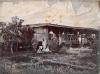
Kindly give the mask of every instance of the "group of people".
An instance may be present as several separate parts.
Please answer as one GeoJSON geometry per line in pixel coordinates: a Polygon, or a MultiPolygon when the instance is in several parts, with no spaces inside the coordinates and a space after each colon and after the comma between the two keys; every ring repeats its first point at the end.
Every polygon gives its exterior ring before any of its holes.
{"type": "MultiPolygon", "coordinates": [[[[67,33],[69,34],[63,32],[63,33],[58,36],[59,44],[59,45],[63,43],[67,44],[69,47],[90,47],[94,45],[96,40],[96,34],[95,33],[87,34],[84,33],[82,34],[78,32],[77,34],[71,34],[67,33]]],[[[55,32],[52,32],[52,36],[54,33],[55,32]]]]}
{"type": "Polygon", "coordinates": [[[81,35],[79,35],[78,40],[80,47],[84,47],[89,46],[90,47],[94,45],[95,44],[96,36],[95,34],[92,34],[88,36],[85,34],[81,35]]]}
{"type": "Polygon", "coordinates": [[[37,51],[37,53],[50,52],[48,45],[46,41],[46,40],[43,39],[42,41],[39,41],[36,49],[37,51]]]}

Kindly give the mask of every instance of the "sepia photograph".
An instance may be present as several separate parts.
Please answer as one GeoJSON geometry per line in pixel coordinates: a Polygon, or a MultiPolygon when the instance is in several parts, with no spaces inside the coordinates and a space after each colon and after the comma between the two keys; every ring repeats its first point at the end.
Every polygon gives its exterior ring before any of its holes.
{"type": "Polygon", "coordinates": [[[100,0],[0,0],[0,74],[100,74],[100,60],[99,62],[100,56],[100,49],[99,51],[100,45],[100,0]]]}

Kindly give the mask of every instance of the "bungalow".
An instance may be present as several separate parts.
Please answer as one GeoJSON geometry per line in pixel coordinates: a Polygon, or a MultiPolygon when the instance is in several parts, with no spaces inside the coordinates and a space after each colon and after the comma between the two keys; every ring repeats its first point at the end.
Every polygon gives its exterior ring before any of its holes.
{"type": "MultiPolygon", "coordinates": [[[[77,27],[73,27],[61,25],[54,24],[48,23],[42,23],[38,24],[32,24],[30,25],[29,23],[30,27],[32,27],[34,31],[33,38],[33,40],[37,40],[35,41],[40,42],[38,41],[43,42],[44,39],[47,45],[48,44],[50,50],[55,52],[56,51],[61,50],[58,48],[62,48],[64,45],[66,48],[75,47],[91,47],[94,43],[95,45],[95,39],[97,39],[98,35],[98,31],[97,29],[89,28],[77,27]]],[[[33,43],[34,45],[34,42],[33,43]]]]}

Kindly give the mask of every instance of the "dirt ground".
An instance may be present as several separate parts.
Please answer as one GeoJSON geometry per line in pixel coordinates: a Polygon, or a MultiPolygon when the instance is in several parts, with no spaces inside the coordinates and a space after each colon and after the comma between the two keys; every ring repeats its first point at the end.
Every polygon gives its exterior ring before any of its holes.
{"type": "Polygon", "coordinates": [[[0,63],[0,74],[98,74],[98,68],[97,55],[93,55],[84,53],[81,54],[77,53],[73,54],[75,53],[68,53],[64,54],[58,53],[41,53],[37,54],[33,53],[23,53],[25,54],[20,53],[19,55],[14,55],[11,57],[4,57],[0,59],[1,60],[0,63]]]}

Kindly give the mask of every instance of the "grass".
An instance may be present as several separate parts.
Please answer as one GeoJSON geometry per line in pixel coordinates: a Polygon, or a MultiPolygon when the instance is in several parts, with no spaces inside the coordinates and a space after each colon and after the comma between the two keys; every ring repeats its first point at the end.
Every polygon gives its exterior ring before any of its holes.
{"type": "Polygon", "coordinates": [[[70,54],[64,54],[52,53],[50,54],[38,54],[26,55],[22,56],[24,55],[19,56],[21,57],[17,56],[7,58],[3,58],[0,63],[0,69],[0,74],[2,74],[1,70],[4,69],[2,70],[6,73],[2,73],[5,74],[7,74],[8,71],[8,74],[97,74],[95,73],[98,72],[98,68],[97,64],[98,65],[96,61],[93,60],[97,60],[96,58],[92,56],[90,57],[91,56],[84,57],[80,57],[76,55],[70,54]],[[2,69],[1,67],[3,67],[2,69]],[[5,65],[7,66],[4,66],[5,65]]]}

